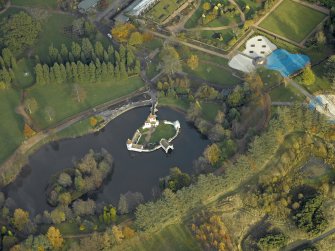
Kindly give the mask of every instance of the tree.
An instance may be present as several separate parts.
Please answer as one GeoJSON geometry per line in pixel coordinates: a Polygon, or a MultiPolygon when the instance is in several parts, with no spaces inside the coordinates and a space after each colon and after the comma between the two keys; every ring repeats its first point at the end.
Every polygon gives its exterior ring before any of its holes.
{"type": "Polygon", "coordinates": [[[204,155],[208,162],[212,165],[216,165],[220,159],[221,150],[217,144],[212,144],[212,145],[207,147],[204,152],[204,155]]]}
{"type": "Polygon", "coordinates": [[[323,31],[318,31],[315,36],[317,44],[319,45],[317,46],[324,46],[326,44],[327,40],[327,39],[323,31]]]}
{"type": "Polygon", "coordinates": [[[61,205],[66,206],[70,204],[72,200],[71,194],[67,192],[63,193],[58,196],[58,201],[61,205]]]}
{"type": "Polygon", "coordinates": [[[85,100],[86,96],[86,92],[83,87],[82,87],[78,84],[74,84],[72,89],[72,93],[75,100],[79,103],[83,102],[85,100]]]}
{"type": "Polygon", "coordinates": [[[31,97],[33,98],[29,98],[24,101],[25,109],[30,113],[28,114],[33,114],[37,109],[38,108],[38,104],[35,98],[31,97]]]}
{"type": "Polygon", "coordinates": [[[197,55],[191,55],[191,56],[187,61],[187,65],[193,70],[197,69],[199,64],[199,59],[197,55]]]}
{"type": "Polygon", "coordinates": [[[62,247],[63,245],[64,239],[63,239],[61,234],[59,230],[59,229],[56,228],[52,226],[48,228],[47,235],[46,235],[53,248],[57,249],[62,247]]]}
{"type": "Polygon", "coordinates": [[[17,230],[22,231],[26,225],[30,220],[29,217],[29,213],[19,208],[17,209],[15,209],[13,217],[13,224],[17,230]]]}
{"type": "Polygon", "coordinates": [[[95,44],[95,53],[97,57],[101,60],[103,59],[104,54],[104,50],[103,46],[100,41],[97,41],[95,44]]]}
{"type": "Polygon", "coordinates": [[[65,221],[66,220],[66,216],[64,211],[60,208],[57,208],[53,210],[50,215],[53,223],[55,224],[59,224],[65,221]]]}
{"type": "Polygon", "coordinates": [[[93,200],[89,199],[86,201],[84,201],[80,199],[78,200],[76,200],[73,204],[73,209],[75,214],[79,216],[92,215],[94,214],[96,206],[95,202],[93,200]]]}
{"type": "Polygon", "coordinates": [[[67,187],[72,185],[72,180],[70,175],[64,172],[63,172],[59,175],[58,179],[58,183],[64,187],[67,187]]]}
{"type": "Polygon", "coordinates": [[[25,138],[29,138],[36,134],[36,132],[27,124],[25,124],[24,127],[24,134],[25,138]]]}
{"type": "Polygon", "coordinates": [[[211,4],[209,2],[205,2],[205,4],[204,2],[202,6],[203,10],[208,11],[211,9],[211,4]]]}
{"type": "Polygon", "coordinates": [[[163,48],[160,54],[161,64],[160,66],[163,72],[169,75],[173,75],[174,73],[179,72],[182,70],[181,62],[180,61],[180,57],[178,53],[174,47],[171,46],[167,46],[163,48]]]}
{"type": "Polygon", "coordinates": [[[215,122],[219,124],[222,124],[223,123],[225,118],[225,114],[220,110],[219,109],[215,118],[215,122]]]}
{"type": "Polygon", "coordinates": [[[335,84],[335,55],[332,55],[326,62],[324,66],[324,69],[325,75],[330,82],[334,84],[335,84]]]}
{"type": "Polygon", "coordinates": [[[143,37],[141,33],[137,32],[132,32],[134,33],[131,33],[129,40],[129,44],[132,45],[139,45],[143,43],[143,37]]]}
{"type": "Polygon", "coordinates": [[[304,68],[302,72],[301,77],[302,80],[305,85],[312,85],[315,81],[315,76],[310,66],[308,66],[304,68]]]}
{"type": "Polygon", "coordinates": [[[120,197],[118,205],[118,209],[121,214],[127,214],[129,211],[127,199],[125,196],[126,195],[121,194],[120,197]]]}
{"type": "Polygon", "coordinates": [[[55,112],[53,108],[49,106],[47,107],[46,107],[44,111],[45,113],[46,119],[50,121],[51,121],[53,120],[55,116],[55,112]]]}
{"type": "Polygon", "coordinates": [[[37,64],[35,67],[36,83],[36,84],[40,85],[44,85],[46,82],[43,72],[43,66],[41,64],[37,64]]]}
{"type": "Polygon", "coordinates": [[[112,228],[112,232],[114,237],[117,243],[118,241],[118,243],[121,242],[124,238],[124,236],[122,232],[117,226],[113,226],[112,228]]]}
{"type": "Polygon", "coordinates": [[[6,19],[4,19],[0,24],[0,42],[7,47],[12,51],[21,52],[25,48],[32,45],[36,40],[38,35],[41,30],[41,24],[35,20],[29,15],[22,11],[17,14],[11,15],[6,19]]]}
{"type": "Polygon", "coordinates": [[[83,40],[82,38],[82,51],[84,55],[87,58],[85,59],[92,58],[92,54],[94,51],[93,46],[89,39],[88,38],[84,38],[83,40]]]}
{"type": "Polygon", "coordinates": [[[124,238],[129,239],[135,236],[135,231],[129,227],[127,225],[125,228],[124,226],[123,232],[124,238]]]}
{"type": "Polygon", "coordinates": [[[71,51],[73,55],[75,61],[79,60],[80,58],[81,51],[81,47],[78,43],[74,42],[72,42],[71,49],[71,51]]]}
{"type": "Polygon", "coordinates": [[[131,32],[135,30],[135,26],[133,24],[129,23],[124,23],[126,24],[119,24],[113,27],[113,28],[111,31],[113,38],[119,42],[127,42],[130,34],[131,34],[131,32]]]}
{"type": "Polygon", "coordinates": [[[67,46],[64,44],[62,44],[61,47],[61,51],[60,53],[62,58],[62,62],[67,62],[69,57],[69,54],[67,46]]]}

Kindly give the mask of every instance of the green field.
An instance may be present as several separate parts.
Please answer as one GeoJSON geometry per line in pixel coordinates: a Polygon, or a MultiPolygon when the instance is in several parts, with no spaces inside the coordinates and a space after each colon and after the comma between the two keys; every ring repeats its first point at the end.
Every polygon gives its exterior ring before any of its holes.
{"type": "Polygon", "coordinates": [[[224,87],[228,87],[233,86],[241,82],[241,80],[233,76],[231,72],[227,69],[224,69],[219,67],[215,65],[210,65],[205,63],[199,62],[199,66],[197,69],[193,70],[188,67],[188,66],[184,65],[183,70],[189,74],[196,76],[204,80],[204,81],[208,81],[224,87]]]}
{"type": "Polygon", "coordinates": [[[176,133],[176,131],[172,125],[167,125],[163,123],[160,123],[160,124],[155,130],[152,134],[150,139],[149,142],[150,143],[159,144],[160,140],[163,139],[163,138],[168,140],[169,139],[173,137],[176,133]]]}
{"type": "Polygon", "coordinates": [[[119,250],[154,251],[198,251],[202,250],[201,248],[193,237],[190,231],[186,226],[182,225],[173,225],[165,228],[160,232],[153,235],[147,238],[140,238],[142,239],[134,238],[133,240],[129,240],[125,245],[116,246],[113,250],[119,250]]]}
{"type": "Polygon", "coordinates": [[[40,128],[45,128],[63,120],[68,117],[110,100],[124,96],[138,89],[144,85],[142,81],[139,77],[134,77],[124,80],[92,84],[93,83],[80,84],[86,93],[86,98],[84,102],[80,103],[75,102],[72,93],[72,85],[68,84],[51,84],[43,86],[33,86],[28,92],[27,98],[34,97],[37,101],[39,109],[32,116],[35,124],[40,128]],[[51,121],[46,117],[45,108],[50,106],[54,112],[54,119],[51,121]]]}
{"type": "Polygon", "coordinates": [[[166,106],[178,109],[179,110],[184,111],[186,112],[189,108],[190,104],[188,100],[184,99],[179,99],[167,97],[163,96],[165,97],[159,97],[159,103],[158,101],[159,106],[166,106]]]}
{"type": "Polygon", "coordinates": [[[259,26],[263,28],[297,42],[301,42],[324,18],[325,14],[290,0],[284,0],[259,26]]]}
{"type": "Polygon", "coordinates": [[[57,1],[55,0],[11,0],[12,5],[24,6],[29,7],[47,8],[56,9],[57,7],[57,1]]]}
{"type": "Polygon", "coordinates": [[[183,4],[187,1],[185,0],[161,0],[145,15],[156,22],[161,22],[168,18],[169,16],[183,4]]]}
{"type": "Polygon", "coordinates": [[[0,90],[0,112],[2,119],[1,123],[0,138],[0,163],[1,163],[12,154],[15,149],[20,145],[23,140],[23,119],[14,111],[19,104],[19,95],[17,91],[11,90],[0,90]]]}
{"type": "Polygon", "coordinates": [[[40,57],[42,61],[46,61],[48,57],[48,48],[52,43],[58,49],[62,43],[66,44],[69,48],[73,39],[68,35],[64,34],[64,28],[70,26],[75,18],[71,16],[63,14],[51,14],[47,19],[42,25],[42,30],[40,34],[36,44],[34,47],[37,53],[40,57]]]}
{"type": "Polygon", "coordinates": [[[18,88],[23,89],[28,87],[34,84],[35,79],[34,78],[34,73],[33,69],[34,67],[32,62],[25,59],[20,59],[17,63],[17,67],[14,71],[15,75],[15,83],[18,88]]]}

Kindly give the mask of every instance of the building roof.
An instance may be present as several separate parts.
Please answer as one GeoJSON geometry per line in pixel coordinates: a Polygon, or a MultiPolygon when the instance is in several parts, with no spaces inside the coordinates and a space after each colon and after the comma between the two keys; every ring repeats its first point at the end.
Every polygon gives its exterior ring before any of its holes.
{"type": "Polygon", "coordinates": [[[263,36],[257,36],[250,38],[246,43],[246,48],[243,52],[243,54],[253,58],[261,57],[265,57],[270,54],[275,50],[277,49],[277,46],[273,44],[270,40],[263,36]]]}
{"type": "Polygon", "coordinates": [[[99,0],[85,0],[81,1],[78,5],[79,10],[80,9],[84,9],[86,11],[93,7],[94,7],[98,4],[99,0]]]}
{"type": "Polygon", "coordinates": [[[135,15],[136,16],[140,15],[143,11],[147,10],[151,5],[158,1],[159,0],[136,0],[133,4],[129,6],[130,12],[131,15],[135,15]]]}
{"type": "Polygon", "coordinates": [[[253,63],[253,59],[241,54],[238,54],[232,58],[229,62],[228,64],[231,68],[244,72],[248,73],[254,71],[255,69],[255,67],[253,63]]]}

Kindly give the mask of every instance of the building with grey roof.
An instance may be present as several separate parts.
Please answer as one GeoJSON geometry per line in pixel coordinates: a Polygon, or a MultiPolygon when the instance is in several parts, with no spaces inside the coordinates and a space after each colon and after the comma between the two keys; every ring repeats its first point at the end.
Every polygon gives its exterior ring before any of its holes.
{"type": "Polygon", "coordinates": [[[78,10],[82,13],[86,13],[95,8],[98,4],[100,0],[85,0],[81,1],[78,5],[78,10]]]}

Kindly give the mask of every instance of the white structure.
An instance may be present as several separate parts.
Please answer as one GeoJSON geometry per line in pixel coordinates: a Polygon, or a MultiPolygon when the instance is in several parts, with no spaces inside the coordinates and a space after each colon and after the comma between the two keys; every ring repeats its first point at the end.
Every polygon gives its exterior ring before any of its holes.
{"type": "Polygon", "coordinates": [[[130,4],[129,10],[129,14],[135,16],[139,16],[141,15],[158,2],[160,1],[158,0],[138,0],[140,1],[135,1],[131,6],[130,4]]]}
{"type": "Polygon", "coordinates": [[[159,121],[157,120],[157,116],[153,114],[150,113],[150,114],[142,127],[142,129],[146,129],[154,127],[157,127],[159,125],[159,121]]]}
{"type": "Polygon", "coordinates": [[[260,58],[264,58],[270,54],[275,50],[277,49],[276,45],[275,45],[269,41],[266,37],[262,36],[256,36],[249,39],[246,43],[246,48],[243,52],[238,54],[231,59],[228,64],[231,68],[247,73],[249,73],[255,70],[256,68],[255,63],[255,59],[260,58]]]}
{"type": "Polygon", "coordinates": [[[251,72],[255,70],[255,67],[253,63],[253,59],[241,54],[238,54],[232,58],[229,62],[228,64],[231,68],[247,73],[251,72]]]}
{"type": "Polygon", "coordinates": [[[266,37],[262,36],[257,36],[253,37],[246,42],[246,49],[242,53],[252,58],[263,57],[265,57],[272,53],[273,51],[277,49],[277,46],[270,42],[266,37]]]}

